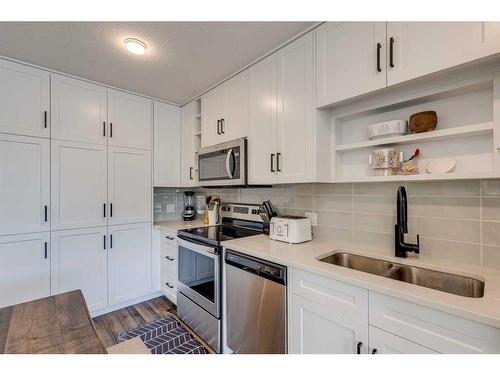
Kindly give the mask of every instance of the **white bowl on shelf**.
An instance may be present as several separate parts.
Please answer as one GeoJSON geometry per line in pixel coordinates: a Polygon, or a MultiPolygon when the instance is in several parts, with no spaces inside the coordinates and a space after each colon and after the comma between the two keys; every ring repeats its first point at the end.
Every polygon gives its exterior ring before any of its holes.
{"type": "Polygon", "coordinates": [[[369,140],[388,137],[392,137],[406,134],[407,130],[407,120],[393,120],[391,121],[386,121],[369,125],[368,129],[369,140]]]}

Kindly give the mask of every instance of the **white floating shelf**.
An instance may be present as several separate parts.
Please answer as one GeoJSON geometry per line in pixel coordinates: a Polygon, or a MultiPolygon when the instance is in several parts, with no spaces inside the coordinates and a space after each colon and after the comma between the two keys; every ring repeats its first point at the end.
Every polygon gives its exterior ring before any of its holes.
{"type": "Polygon", "coordinates": [[[383,176],[363,176],[347,178],[336,178],[333,182],[342,183],[353,183],[368,182],[411,181],[447,180],[457,180],[480,179],[486,179],[499,178],[500,176],[494,176],[494,172],[484,172],[480,173],[458,173],[436,174],[427,174],[405,175],[383,176]]]}
{"type": "Polygon", "coordinates": [[[460,137],[473,135],[477,135],[493,131],[494,127],[494,122],[488,122],[486,123],[482,123],[432,131],[423,133],[411,134],[368,141],[335,146],[335,151],[345,151],[365,149],[377,146],[384,146],[414,143],[420,141],[432,141],[445,138],[460,137]]]}

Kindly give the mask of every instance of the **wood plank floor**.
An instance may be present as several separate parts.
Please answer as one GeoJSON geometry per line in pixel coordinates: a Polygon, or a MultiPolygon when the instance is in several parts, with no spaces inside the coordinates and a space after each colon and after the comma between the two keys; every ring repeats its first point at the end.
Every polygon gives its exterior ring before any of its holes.
{"type": "Polygon", "coordinates": [[[154,299],[150,300],[131,306],[97,317],[93,319],[98,334],[103,342],[105,347],[109,347],[118,343],[117,340],[118,335],[128,330],[136,328],[141,325],[170,314],[176,314],[176,306],[165,297],[161,296],[154,299]]]}

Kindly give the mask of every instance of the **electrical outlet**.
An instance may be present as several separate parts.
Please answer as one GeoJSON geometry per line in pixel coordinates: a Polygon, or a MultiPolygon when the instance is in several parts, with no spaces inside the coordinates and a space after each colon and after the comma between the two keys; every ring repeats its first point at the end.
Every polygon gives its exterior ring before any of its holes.
{"type": "Polygon", "coordinates": [[[309,212],[305,212],[305,216],[309,218],[310,218],[312,227],[313,226],[317,226],[317,213],[309,212]]]}

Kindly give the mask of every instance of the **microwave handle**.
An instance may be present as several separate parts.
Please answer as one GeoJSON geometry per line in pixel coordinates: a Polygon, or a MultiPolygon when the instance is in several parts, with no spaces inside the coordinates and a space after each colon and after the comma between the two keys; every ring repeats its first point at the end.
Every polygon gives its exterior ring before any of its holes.
{"type": "Polygon", "coordinates": [[[234,171],[231,171],[230,161],[233,153],[233,149],[229,149],[226,156],[226,171],[229,178],[232,179],[234,171]]]}

